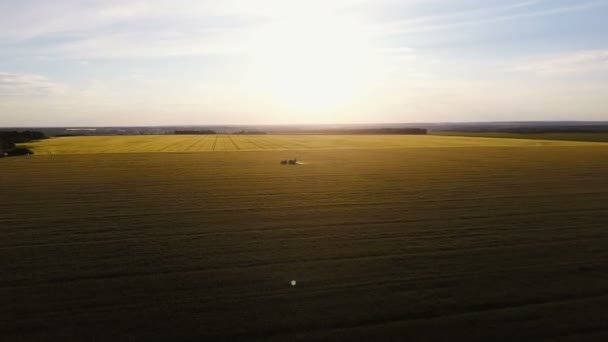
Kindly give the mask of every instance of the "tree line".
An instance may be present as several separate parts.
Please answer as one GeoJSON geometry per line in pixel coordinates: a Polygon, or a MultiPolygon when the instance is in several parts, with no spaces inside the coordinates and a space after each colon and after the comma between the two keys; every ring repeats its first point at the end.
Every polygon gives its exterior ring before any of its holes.
{"type": "Polygon", "coordinates": [[[426,135],[428,132],[428,130],[424,128],[370,128],[366,129],[347,129],[329,130],[325,130],[321,133],[330,134],[357,134],[372,135],[376,134],[381,135],[393,134],[400,135],[426,135]]]}
{"type": "Polygon", "coordinates": [[[0,156],[11,156],[26,155],[33,154],[33,152],[27,148],[17,146],[17,144],[25,143],[46,138],[44,133],[36,131],[0,131],[0,156]]]}
{"type": "Polygon", "coordinates": [[[179,135],[196,135],[213,134],[217,134],[215,131],[211,130],[176,130],[175,132],[174,130],[174,134],[179,135]]]}

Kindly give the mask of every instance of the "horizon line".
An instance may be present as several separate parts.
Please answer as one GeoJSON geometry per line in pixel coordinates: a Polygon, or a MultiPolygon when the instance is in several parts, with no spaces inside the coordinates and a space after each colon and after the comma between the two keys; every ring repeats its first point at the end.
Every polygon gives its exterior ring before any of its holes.
{"type": "Polygon", "coordinates": [[[432,125],[445,124],[506,124],[511,123],[515,124],[536,123],[576,123],[599,124],[608,124],[608,120],[519,120],[514,121],[439,121],[417,122],[381,122],[359,123],[306,123],[272,124],[251,124],[247,123],[239,124],[188,124],[144,125],[64,125],[48,126],[44,125],[38,126],[27,125],[19,126],[0,126],[0,129],[27,128],[119,128],[123,127],[136,128],[169,127],[231,127],[254,126],[279,127],[294,126],[317,126],[374,125],[423,125],[428,124],[432,125]]]}

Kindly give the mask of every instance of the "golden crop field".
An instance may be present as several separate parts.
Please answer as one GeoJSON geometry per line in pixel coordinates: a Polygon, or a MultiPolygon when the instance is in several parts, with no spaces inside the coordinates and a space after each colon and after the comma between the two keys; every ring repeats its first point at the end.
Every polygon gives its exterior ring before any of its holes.
{"type": "Polygon", "coordinates": [[[382,148],[455,147],[478,146],[488,147],[521,146],[566,146],[577,145],[581,146],[581,142],[487,138],[469,137],[393,135],[140,135],[136,136],[108,136],[68,137],[54,138],[26,144],[37,154],[76,154],[99,153],[186,152],[285,150],[338,149],[368,148],[382,148]]]}
{"type": "Polygon", "coordinates": [[[577,133],[519,133],[497,132],[433,132],[434,135],[447,136],[485,137],[492,138],[526,139],[552,140],[575,141],[604,142],[608,142],[608,133],[597,133],[593,132],[577,133]]]}
{"type": "Polygon", "coordinates": [[[0,299],[0,335],[5,341],[152,340],[297,340],[518,341],[527,340],[560,341],[606,340],[608,336],[608,144],[441,137],[269,136],[154,136],[69,138],[52,139],[36,144],[34,156],[0,159],[0,299]],[[194,151],[212,150],[214,144],[216,153],[115,153],[111,152],[194,151]],[[302,165],[285,166],[278,163],[295,152],[302,165]],[[255,152],[226,152],[237,147],[255,152]]]}

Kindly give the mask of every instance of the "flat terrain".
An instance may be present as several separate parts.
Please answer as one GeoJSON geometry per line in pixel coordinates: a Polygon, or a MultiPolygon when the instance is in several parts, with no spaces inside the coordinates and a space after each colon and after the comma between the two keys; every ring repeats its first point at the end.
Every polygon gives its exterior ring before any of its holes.
{"type": "Polygon", "coordinates": [[[364,148],[374,148],[379,149],[398,148],[443,147],[464,147],[471,146],[494,147],[523,146],[588,146],[575,142],[510,139],[445,136],[371,135],[135,135],[133,136],[102,136],[54,138],[26,144],[25,145],[33,149],[36,154],[79,154],[102,153],[182,152],[238,151],[285,150],[349,149],[364,148]]]}
{"type": "Polygon", "coordinates": [[[434,132],[431,134],[438,136],[450,136],[473,137],[501,138],[516,139],[552,140],[573,141],[604,142],[608,142],[608,133],[515,133],[493,132],[434,132]]]}
{"type": "MultiPolygon", "coordinates": [[[[0,338],[5,341],[91,341],[175,340],[198,341],[212,339],[307,340],[316,339],[442,341],[606,341],[608,335],[608,144],[536,145],[443,147],[310,149],[297,151],[303,166],[281,166],[278,161],[292,156],[290,151],[187,153],[148,153],[39,155],[0,159],[0,302],[0,338]]],[[[301,136],[290,144],[321,145],[321,141],[301,136]]],[[[263,136],[267,143],[281,137],[263,136]]]]}

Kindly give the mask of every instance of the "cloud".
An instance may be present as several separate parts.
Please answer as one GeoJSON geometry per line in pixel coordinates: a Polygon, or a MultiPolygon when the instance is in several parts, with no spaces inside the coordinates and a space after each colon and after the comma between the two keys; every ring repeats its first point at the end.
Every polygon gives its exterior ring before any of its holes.
{"type": "Polygon", "coordinates": [[[190,35],[182,32],[152,31],[138,32],[131,32],[99,34],[94,36],[56,44],[43,50],[43,54],[64,56],[66,58],[88,59],[107,58],[153,58],[186,56],[230,54],[240,52],[244,45],[243,32],[229,32],[231,31],[210,33],[201,32],[195,35],[190,35]]]}
{"type": "Polygon", "coordinates": [[[523,18],[530,18],[541,17],[586,10],[594,8],[608,5],[605,0],[593,1],[581,1],[575,4],[562,4],[550,3],[545,0],[529,0],[506,4],[486,6],[463,10],[449,11],[445,14],[425,16],[420,16],[397,21],[384,25],[383,30],[394,34],[413,33],[452,29],[460,27],[483,25],[504,21],[508,21],[523,18]]]}
{"type": "Polygon", "coordinates": [[[0,72],[0,96],[40,96],[63,93],[65,91],[65,87],[58,83],[54,82],[43,76],[34,74],[19,74],[4,72],[0,72]]]}
{"type": "Polygon", "coordinates": [[[551,75],[576,73],[597,72],[603,72],[608,71],[608,49],[602,50],[594,50],[582,51],[554,56],[538,58],[533,58],[517,63],[512,69],[513,71],[524,72],[532,72],[541,75],[551,75]]]}
{"type": "Polygon", "coordinates": [[[372,0],[335,0],[328,2],[320,0],[297,1],[293,0],[221,0],[163,0],[147,1],[137,0],[128,2],[116,0],[95,0],[86,2],[74,0],[59,0],[50,2],[46,0],[24,0],[17,2],[0,2],[0,39],[13,42],[53,35],[65,35],[76,36],[93,33],[110,27],[119,31],[135,29],[143,22],[160,24],[157,29],[178,30],[184,26],[188,28],[193,26],[219,29],[247,25],[263,20],[292,15],[313,14],[319,12],[333,12],[372,0]]]}
{"type": "MultiPolygon", "coordinates": [[[[85,2],[72,0],[43,1],[39,0],[26,0],[19,2],[0,2],[0,54],[11,56],[38,55],[69,59],[119,58],[155,58],[164,57],[239,54],[252,47],[247,44],[253,40],[252,36],[264,31],[265,26],[272,25],[274,21],[306,20],[313,28],[315,18],[325,15],[329,17],[350,15],[355,16],[362,15],[360,5],[371,4],[373,0],[335,0],[331,1],[315,0],[302,1],[290,0],[225,0],[221,1],[201,0],[179,0],[133,1],[127,3],[116,0],[94,0],[85,2]]],[[[380,5],[389,0],[379,0],[380,5]]]]}
{"type": "Polygon", "coordinates": [[[72,0],[43,1],[38,0],[0,2],[0,54],[17,56],[36,55],[73,59],[118,58],[153,58],[164,57],[239,54],[252,47],[247,45],[255,34],[274,21],[309,18],[312,26],[319,16],[326,15],[330,17],[351,16],[361,20],[361,27],[375,35],[379,41],[393,34],[414,33],[450,29],[529,17],[545,16],[587,9],[607,4],[606,2],[585,0],[574,4],[561,2],[557,3],[546,0],[534,0],[505,2],[489,1],[481,5],[462,9],[464,2],[441,0],[405,0],[397,2],[393,0],[335,0],[331,1],[315,0],[302,1],[290,0],[225,0],[221,1],[203,0],[166,0],[146,1],[92,0],[87,2],[72,0]],[[429,15],[429,4],[442,9],[438,15],[429,15]],[[385,12],[381,18],[375,18],[370,13],[385,12]]]}
{"type": "Polygon", "coordinates": [[[321,14],[340,15],[349,15],[371,19],[369,13],[378,11],[386,13],[374,23],[372,19],[364,22],[366,29],[381,37],[386,35],[432,31],[487,24],[520,18],[545,16],[588,9],[608,4],[605,0],[571,2],[540,0],[525,0],[507,2],[489,1],[466,8],[467,1],[431,0],[335,0],[331,1],[315,0],[300,1],[294,0],[165,0],[147,1],[91,0],[86,2],[74,0],[25,0],[0,2],[0,53],[15,55],[31,54],[50,55],[66,58],[116,58],[184,56],[214,54],[239,53],[247,42],[252,31],[277,19],[285,20],[295,16],[310,17],[313,25],[315,17],[321,14]],[[442,11],[429,10],[436,7],[442,11]],[[437,12],[441,14],[426,15],[437,12]]]}

